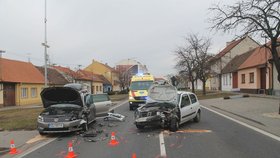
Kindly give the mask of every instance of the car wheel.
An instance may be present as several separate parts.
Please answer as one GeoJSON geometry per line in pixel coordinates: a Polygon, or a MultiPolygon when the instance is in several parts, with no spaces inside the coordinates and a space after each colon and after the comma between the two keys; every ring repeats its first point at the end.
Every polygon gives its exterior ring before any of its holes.
{"type": "Polygon", "coordinates": [[[177,119],[176,118],[172,118],[170,122],[170,131],[175,132],[177,131],[179,127],[179,123],[177,119]]]}
{"type": "Polygon", "coordinates": [[[145,127],[142,125],[137,125],[135,126],[139,129],[143,129],[145,127]]]}
{"type": "Polygon", "coordinates": [[[193,118],[194,122],[198,122],[196,123],[200,122],[201,117],[201,113],[202,112],[198,111],[194,119],[193,118]]]}
{"type": "Polygon", "coordinates": [[[46,135],[46,133],[40,132],[38,133],[42,136],[46,135]]]}
{"type": "Polygon", "coordinates": [[[88,131],[88,123],[84,123],[82,126],[82,130],[84,131],[88,131]]]}

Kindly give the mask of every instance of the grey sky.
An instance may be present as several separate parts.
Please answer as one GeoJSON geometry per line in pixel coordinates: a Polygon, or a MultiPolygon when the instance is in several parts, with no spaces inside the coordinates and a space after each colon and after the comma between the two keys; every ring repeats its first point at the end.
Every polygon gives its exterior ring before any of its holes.
{"type": "MultiPolygon", "coordinates": [[[[151,72],[157,76],[162,76],[175,72],[174,68],[175,58],[173,51],[184,42],[183,38],[189,33],[195,33],[212,38],[212,47],[211,52],[216,53],[225,46],[226,41],[230,41],[235,35],[225,35],[221,33],[215,34],[207,29],[210,25],[206,22],[209,12],[207,8],[218,0],[202,0],[198,1],[182,0],[47,0],[48,38],[48,43],[51,47],[49,51],[51,62],[64,66],[77,67],[78,64],[84,67],[90,64],[93,59],[107,63],[111,66],[113,66],[122,59],[132,58],[146,64],[151,72]]],[[[44,0],[0,0],[0,50],[4,50],[7,52],[2,57],[13,59],[27,61],[29,56],[32,63],[36,65],[43,65],[43,56],[44,50],[41,44],[44,40],[44,0]]],[[[234,0],[230,0],[226,3],[234,2],[234,0]]]]}

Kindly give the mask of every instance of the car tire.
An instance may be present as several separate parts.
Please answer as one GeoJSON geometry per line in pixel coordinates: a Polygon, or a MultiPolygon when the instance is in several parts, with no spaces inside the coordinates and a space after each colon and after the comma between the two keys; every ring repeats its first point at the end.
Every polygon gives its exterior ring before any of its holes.
{"type": "Polygon", "coordinates": [[[82,129],[84,132],[88,131],[88,123],[84,123],[83,125],[82,123],[82,129]]]}
{"type": "Polygon", "coordinates": [[[202,112],[198,111],[194,119],[192,120],[197,123],[200,122],[201,117],[201,113],[202,112]]]}
{"type": "Polygon", "coordinates": [[[141,125],[137,125],[135,126],[139,129],[142,129],[146,126],[141,125]]]}
{"type": "Polygon", "coordinates": [[[169,130],[173,132],[176,132],[177,131],[179,127],[179,123],[177,119],[178,118],[172,118],[170,122],[170,125],[169,130]]]}
{"type": "Polygon", "coordinates": [[[38,133],[42,136],[46,135],[46,133],[40,132],[38,133]]]}

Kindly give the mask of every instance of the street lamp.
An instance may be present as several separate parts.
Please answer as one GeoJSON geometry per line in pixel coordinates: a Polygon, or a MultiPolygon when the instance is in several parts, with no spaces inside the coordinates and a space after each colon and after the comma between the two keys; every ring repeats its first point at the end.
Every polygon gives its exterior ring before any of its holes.
{"type": "Polygon", "coordinates": [[[44,20],[45,28],[45,40],[43,44],[42,42],[42,46],[44,46],[44,65],[45,63],[44,68],[44,73],[45,71],[44,76],[44,84],[45,88],[46,88],[48,84],[47,75],[47,48],[51,47],[48,45],[47,44],[47,17],[46,19],[47,11],[47,1],[45,0],[45,16],[44,20]]]}

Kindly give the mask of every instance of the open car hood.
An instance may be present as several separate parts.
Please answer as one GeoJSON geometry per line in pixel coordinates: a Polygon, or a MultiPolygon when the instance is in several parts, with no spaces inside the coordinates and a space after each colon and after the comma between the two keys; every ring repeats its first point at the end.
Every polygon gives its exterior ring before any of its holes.
{"type": "Polygon", "coordinates": [[[147,102],[167,102],[172,103],[176,105],[177,103],[177,91],[176,87],[173,86],[167,83],[163,84],[159,84],[155,83],[151,85],[148,91],[148,98],[147,102]]]}
{"type": "Polygon", "coordinates": [[[40,93],[44,108],[47,108],[55,104],[73,104],[81,106],[83,106],[83,102],[81,96],[81,94],[76,90],[70,87],[49,87],[51,88],[46,88],[40,93]]]}

